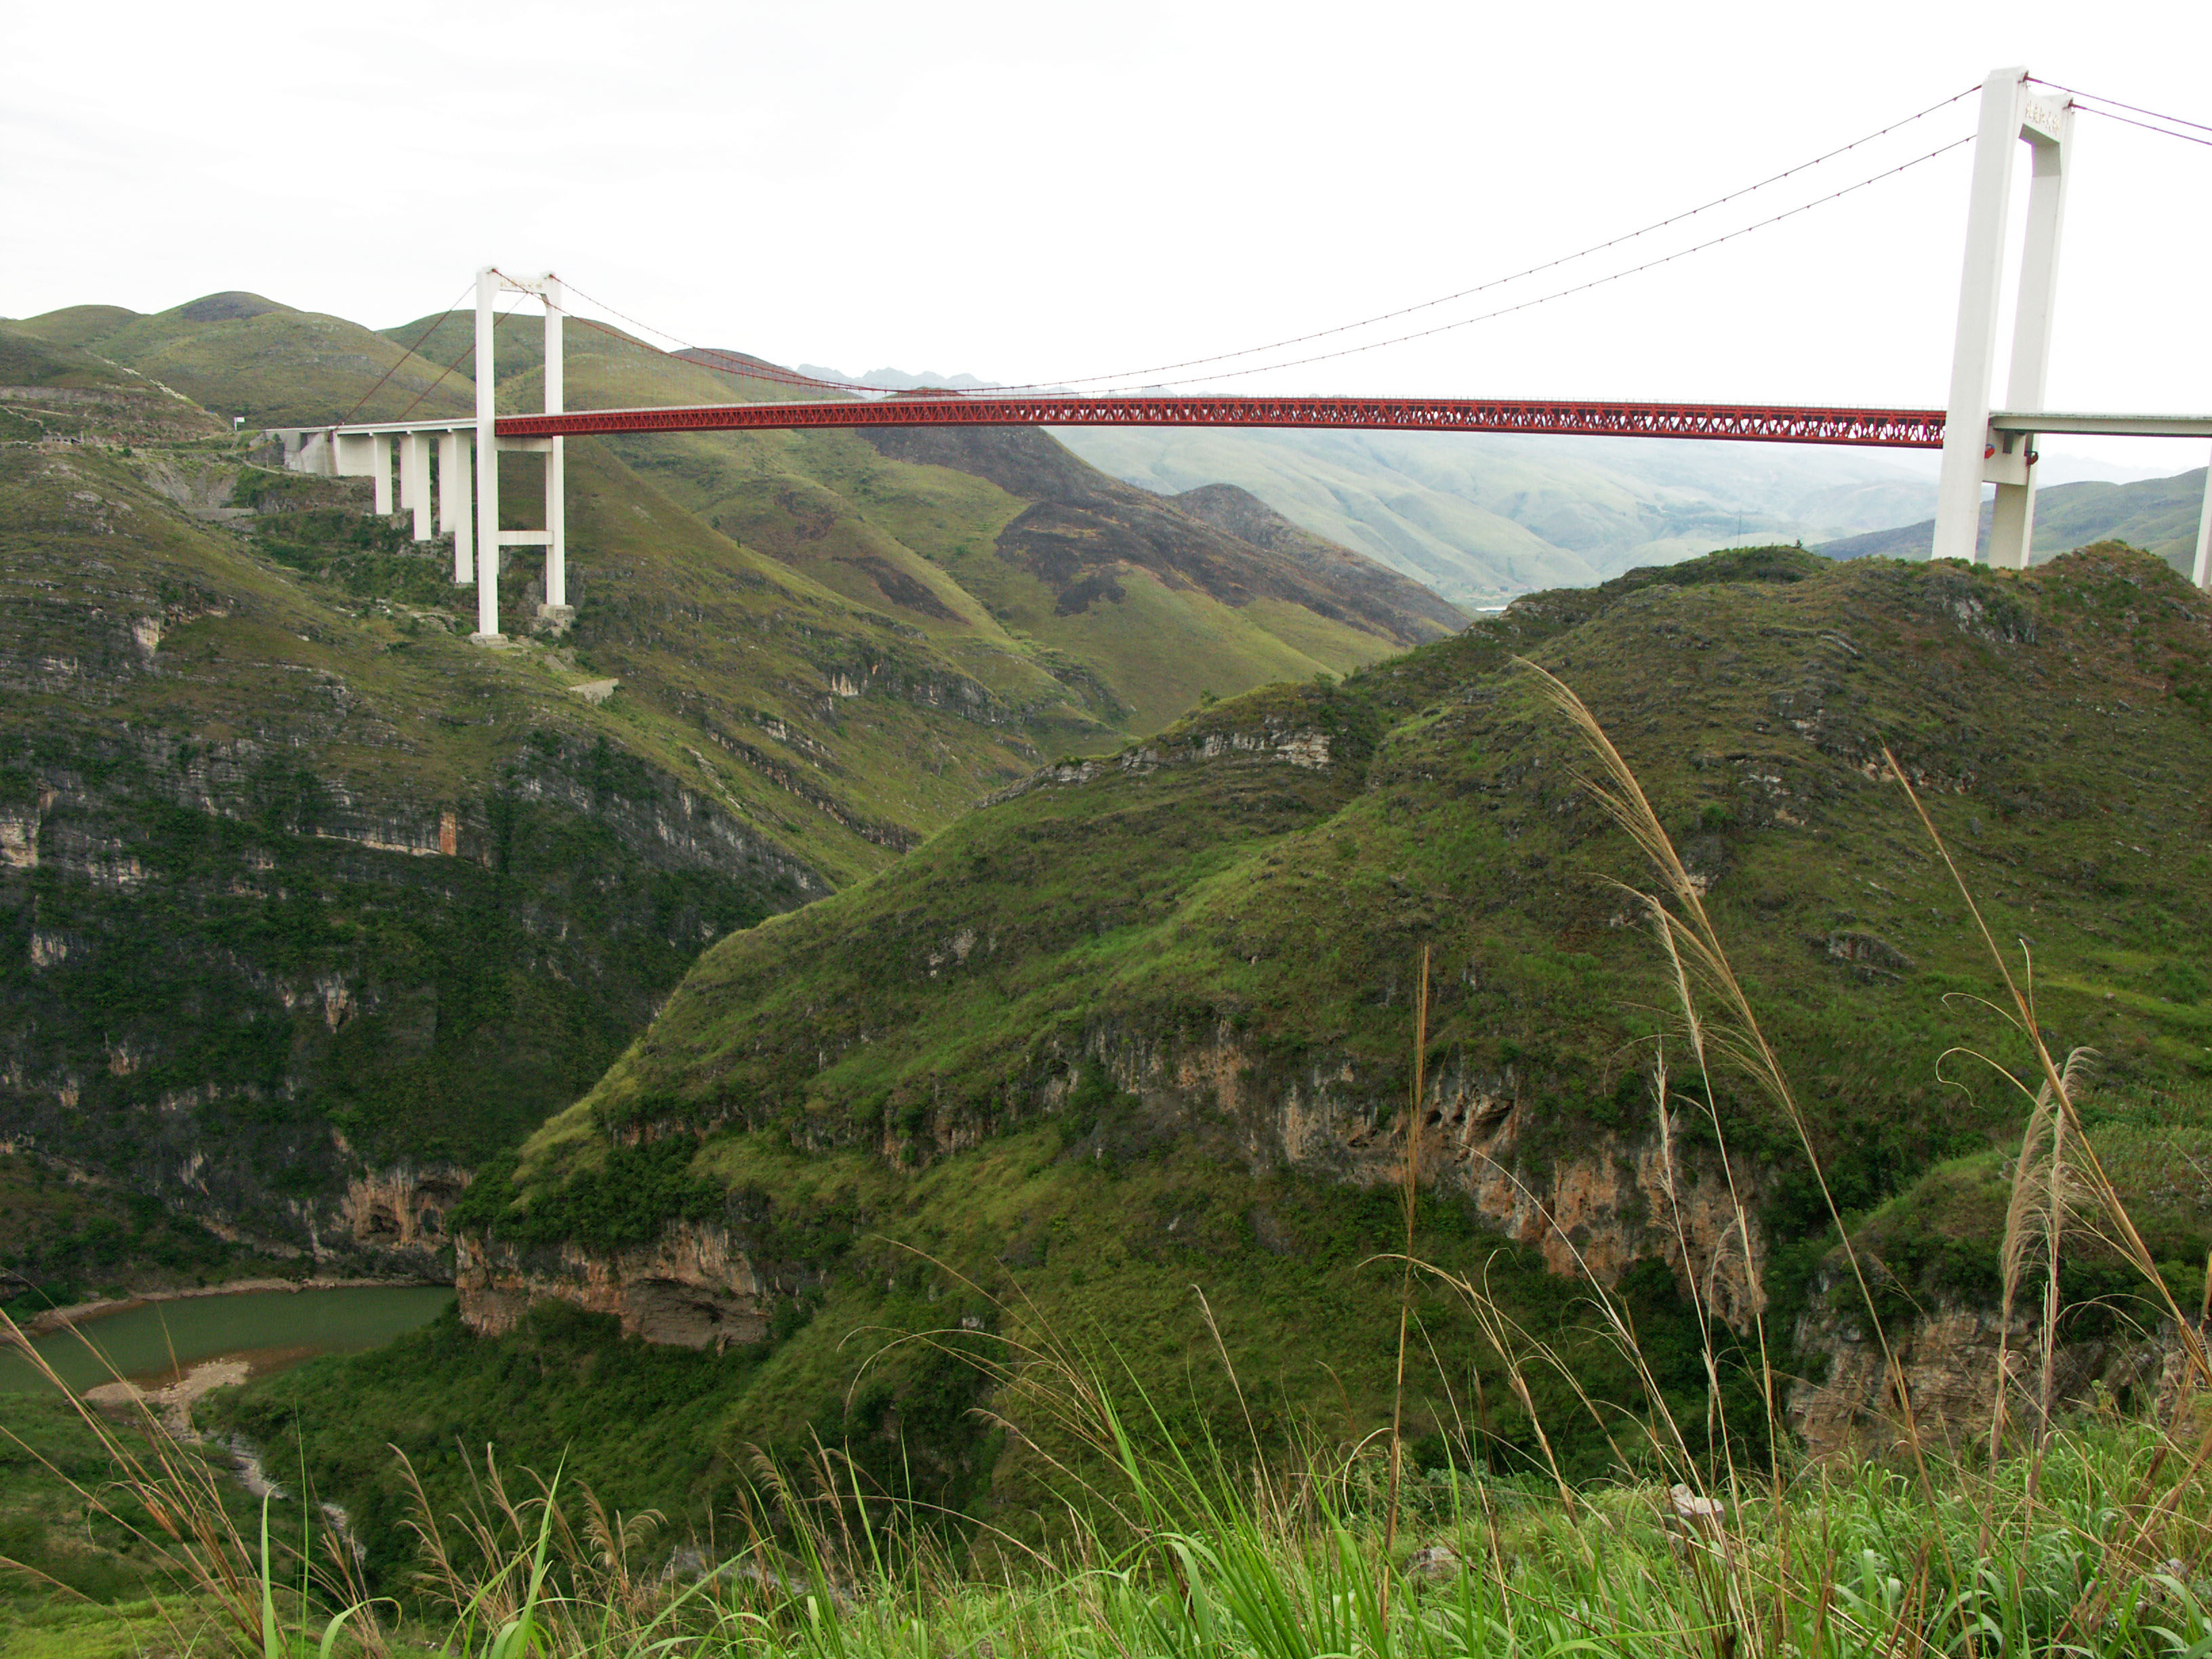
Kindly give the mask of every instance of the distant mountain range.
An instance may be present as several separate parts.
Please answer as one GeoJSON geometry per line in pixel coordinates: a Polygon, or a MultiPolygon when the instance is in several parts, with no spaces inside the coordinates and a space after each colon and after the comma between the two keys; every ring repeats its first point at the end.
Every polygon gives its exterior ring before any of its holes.
{"type": "MultiPolygon", "coordinates": [[[[2148,550],[2186,575],[2192,562],[2208,470],[2199,468],[2176,476],[2124,483],[2080,482],[2041,488],[2037,494],[2032,562],[2039,564],[2065,551],[2100,541],[2117,539],[2148,550]]],[[[1826,543],[1817,550],[1833,557],[1926,557],[1932,542],[1933,517],[1909,524],[1826,543]]],[[[1985,503],[1980,521],[1985,538],[1992,508],[1985,503]]]]}
{"type": "MultiPolygon", "coordinates": [[[[1363,554],[1462,605],[1480,610],[1539,587],[1592,585],[1642,566],[1668,563],[1725,546],[1796,542],[1842,556],[1923,554],[1930,538],[1936,479],[1926,458],[1794,446],[1513,435],[1073,428],[1054,429],[1061,444],[1103,472],[1171,498],[1213,483],[1235,484],[1302,528],[1363,554]]],[[[2108,467],[2055,453],[2046,457],[2037,551],[2050,554],[2115,536],[2185,564],[2193,544],[2198,489],[2185,478],[2125,484],[2080,481],[2081,471],[2108,467]]],[[[805,362],[799,371],[825,380],[896,389],[989,390],[1000,383],[970,374],[879,368],[859,375],[805,362]]]]}
{"type": "Polygon", "coordinates": [[[839,370],[818,365],[802,363],[794,366],[799,373],[821,380],[896,390],[944,389],[969,391],[990,389],[998,383],[981,380],[969,374],[946,375],[930,369],[914,374],[891,368],[874,369],[858,376],[849,375],[839,370]]]}
{"type": "MultiPolygon", "coordinates": [[[[1638,566],[1670,562],[1729,544],[1823,541],[1887,526],[1932,511],[1935,480],[1925,470],[1885,455],[1775,446],[1465,434],[1056,428],[1059,441],[1101,471],[1166,496],[1216,483],[1237,484],[1304,528],[1366,555],[1461,605],[1483,607],[1539,587],[1595,583],[1638,566]]],[[[896,388],[988,389],[997,383],[970,374],[879,368],[857,377],[822,365],[799,364],[799,371],[826,380],[896,388]]]]}

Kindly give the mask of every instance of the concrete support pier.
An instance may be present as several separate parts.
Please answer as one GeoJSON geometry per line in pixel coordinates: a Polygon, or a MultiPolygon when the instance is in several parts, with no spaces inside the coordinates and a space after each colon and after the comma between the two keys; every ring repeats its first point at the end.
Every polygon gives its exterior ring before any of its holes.
{"type": "Polygon", "coordinates": [[[373,482],[373,510],[380,516],[392,512],[392,482],[391,470],[391,439],[385,434],[340,433],[335,437],[336,471],[338,476],[369,477],[373,482]]]}
{"type": "Polygon", "coordinates": [[[473,560],[473,491],[471,487],[472,446],[467,435],[458,430],[440,434],[438,454],[439,529],[454,537],[454,580],[457,585],[468,585],[475,580],[473,560]]]}
{"type": "Polygon", "coordinates": [[[432,539],[433,508],[431,485],[431,436],[425,433],[410,432],[402,435],[400,441],[401,506],[412,514],[411,535],[416,542],[432,539]]]}

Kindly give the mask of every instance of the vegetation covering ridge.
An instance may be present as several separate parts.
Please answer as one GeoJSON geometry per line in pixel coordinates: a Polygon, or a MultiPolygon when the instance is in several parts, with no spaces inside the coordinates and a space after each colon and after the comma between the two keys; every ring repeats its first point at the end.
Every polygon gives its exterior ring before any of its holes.
{"type": "MultiPolygon", "coordinates": [[[[1249,606],[1153,582],[1081,650],[1010,629],[942,561],[1000,566],[990,540],[1024,504],[975,475],[890,460],[848,434],[663,452],[582,440],[569,447],[570,632],[537,637],[538,574],[520,549],[503,557],[505,654],[470,648],[474,592],[450,581],[452,547],[369,514],[366,481],[304,477],[198,401],[277,421],[465,407],[468,381],[441,372],[468,330],[374,331],[235,292],[147,315],[88,306],[0,325],[0,537],[13,586],[0,663],[12,696],[0,719],[0,1001],[12,1014],[0,1064],[0,1125],[20,1152],[0,1175],[17,1212],[0,1267],[76,1291],[270,1269],[263,1248],[449,1273],[439,1213],[475,1164],[590,1085],[709,938],[876,871],[1052,752],[1117,746],[1139,708],[1375,657],[1396,641],[1277,597],[1249,606]],[[46,1176],[90,1182],[74,1206],[48,1202],[46,1176]]],[[[730,387],[706,371],[576,328],[568,351],[572,402],[722,398],[730,387]]],[[[535,401],[543,351],[519,321],[499,331],[501,406],[535,401]]],[[[1168,529],[1258,569],[1268,555],[1161,508],[1168,529]]],[[[537,459],[506,462],[508,526],[534,521],[537,459]]]]}
{"type": "MultiPolygon", "coordinates": [[[[652,1638],[749,1653],[904,1651],[983,1629],[1024,1650],[1455,1656],[1559,1650],[1781,1655],[1824,1652],[2183,1655],[2212,1639],[2199,1436],[2212,1362],[2118,1188],[2109,1119],[2087,1141],[2083,1055],[2054,1059],[2033,985],[1977,919],[2037,1093],[2000,1232],[2008,1310],[2045,1247],[2073,1281],[2082,1266],[2060,1233],[2114,1250],[2167,1322],[2168,1373],[2141,1411],[2106,1392],[2066,1410],[2056,1280],[2015,1372],[2000,1362],[1966,1424],[1983,1455],[1962,1455],[1941,1413],[1898,1373],[1893,1462],[1841,1469],[1804,1462],[1783,1443],[1767,1373],[1785,1327],[1770,1302],[1753,1352],[1732,1340],[1720,1257],[1677,1296],[1664,1263],[1642,1261],[1607,1291],[1601,1241],[1577,1225],[1578,1295],[1541,1304],[1565,1280],[1491,1244],[1471,1277],[1450,1198],[1451,1146],[1415,1085],[1400,1152],[1408,1272],[1401,1297],[1327,1299],[1329,1224],[1354,1218],[1361,1199],[1341,1182],[1311,1183],[1250,1217],[1261,1244],[1304,1234],[1280,1269],[1307,1300],[1253,1346],[1254,1261],[1194,1198],[1230,1164],[1159,1142],[1139,1161],[1036,1157],[1066,1137],[1020,1129],[902,1172],[818,1154],[787,1159],[775,1194],[873,1171],[885,1232],[941,1243],[937,1253],[848,1248],[812,1320],[718,1358],[593,1338],[588,1317],[538,1308],[526,1339],[472,1343],[449,1328],[362,1367],[319,1366],[287,1390],[256,1389],[233,1415],[264,1439],[297,1427],[308,1480],[372,1474],[332,1459],[375,1430],[357,1419],[459,1364],[501,1397],[506,1464],[422,1471],[423,1421],[362,1491],[380,1516],[364,1554],[332,1550],[338,1573],[270,1600],[270,1571],[197,1575],[208,1620],[232,1620],[248,1644],[287,1619],[372,1618],[362,1582],[410,1583],[381,1545],[396,1532],[423,1540],[419,1613],[439,1639],[476,1651],[478,1620],[556,1653],[634,1650],[652,1638]],[[653,1521],[609,1500],[598,1469],[635,1492],[642,1470],[611,1451],[713,1412],[714,1374],[754,1385],[690,1495],[743,1532],[739,1553],[696,1530],[661,1571],[653,1521]],[[920,1317],[934,1328],[870,1355],[808,1439],[736,1439],[772,1427],[792,1360],[866,1300],[888,1318],[863,1339],[920,1317]],[[989,1234],[1009,1182],[1024,1198],[1113,1194],[1121,1205],[1061,1206],[1022,1245],[1023,1292],[995,1298],[947,1267],[989,1234]],[[1170,1384],[1175,1351],[1153,1349],[1157,1282],[1196,1267],[1232,1299],[1197,1314],[1212,1352],[1170,1384]],[[618,1399],[592,1431],[552,1484],[517,1478],[510,1449],[605,1390],[618,1399]],[[1401,1376],[1386,1441],[1365,1432],[1392,1318],[1427,1346],[1436,1388],[1401,1376]],[[979,1528],[948,1514],[980,1471],[976,1427],[1008,1427],[979,1528]],[[1069,1340],[1060,1322],[1089,1268],[1114,1278],[1091,1292],[1107,1341],[1069,1340]],[[1300,1407],[1297,1367],[1318,1328],[1332,1339],[1324,1403],[1300,1407]],[[1127,1219],[1169,1192],[1178,1206],[1165,1238],[1128,1236],[1127,1219]],[[961,1370],[994,1385],[988,1413],[958,1413],[961,1370]],[[1098,1245],[1116,1224],[1149,1276],[1098,1245]],[[1060,1521],[1033,1545],[1040,1500],[1060,1521]]],[[[1558,680],[1533,681],[1585,738],[1604,814],[1651,855],[1661,896],[1648,913],[1702,965],[1675,1002],[1712,1053],[1742,1052],[1759,1097],[1820,1140],[1767,1039],[1775,1026],[1711,924],[1711,865],[1688,862],[1614,743],[1558,680]]],[[[1732,1142],[1729,1180],[1771,1177],[1775,1160],[1741,1141],[1744,1101],[1683,1092],[1675,1123],[1662,1075],[1656,1121],[1678,1214],[1705,1121],[1732,1142]]],[[[1973,902],[1953,850],[1882,745],[1885,774],[1962,902],[1973,902]]],[[[112,1527],[143,1492],[157,1522],[194,1475],[149,1480],[127,1466],[118,1495],[86,1504],[112,1527]]],[[[679,1177],[691,1147],[675,1136],[612,1149],[679,1177]]],[[[736,1215],[761,1259],[801,1241],[770,1214],[736,1215]]],[[[201,1535],[237,1563],[252,1547],[219,1522],[201,1535]]],[[[1858,1312],[1907,1341],[1875,1293],[1858,1312]]],[[[1201,721],[1191,753],[1219,758],[1201,721]]]]}
{"type": "MultiPolygon", "coordinates": [[[[1983,1201],[1956,1205],[1955,1159],[1994,1168],[2019,1121],[2002,1079],[1971,1088],[1936,1057],[1966,1036],[2023,1072],[2025,1044],[1960,1011],[1982,946],[1893,787],[1878,781],[1885,742],[1921,787],[1999,933],[2033,942],[2042,1018],[2110,1057],[2084,1109],[2109,1142],[2113,1168],[2154,1187],[2177,1153],[2210,1155],[2198,841],[2212,617],[2203,599],[2139,551],[2101,546],[2025,574],[1751,550],[1530,598],[1472,630],[1335,682],[1222,701],[1118,755],[1049,767],[865,884],[720,942],[621,1061],[453,1211],[473,1318],[544,1297],[501,1334],[422,1336],[385,1361],[315,1368],[297,1400],[250,1390],[240,1422],[360,1425],[320,1439],[330,1479],[400,1497],[372,1467],[441,1375],[532,1379],[481,1396],[471,1417],[537,1457],[589,1419],[644,1503],[647,1431],[593,1414],[586,1378],[600,1365],[645,1365],[647,1344],[585,1296],[592,1283],[649,1290],[675,1272],[672,1241],[721,1237],[754,1279],[714,1329],[623,1304],[623,1323],[679,1342],[707,1341],[690,1380],[660,1397],[676,1417],[717,1425],[716,1458],[688,1467],[688,1504],[740,1481],[749,1446],[849,1443],[878,1476],[1006,1526],[1042,1492],[1031,1455],[956,1408],[979,1397],[974,1376],[869,1333],[1092,1328],[1153,1398],[1175,1401],[1174,1433],[1233,1418],[1238,1406],[1194,1358],[1218,1334],[1264,1426],[1320,1413],[1355,1437],[1377,1422],[1379,1379],[1335,1364],[1388,1346],[1390,1315],[1361,1264],[1394,1249],[1398,1115],[1420,947],[1436,963],[1426,1054],[1428,1129],[1439,1149],[1419,1203],[1415,1251],[1470,1275],[1593,1396],[1632,1408],[1571,1275],[1589,1263],[1627,1299],[1663,1389],[1686,1412],[1705,1384],[1679,1285],[1729,1214],[1711,1175],[1714,1132],[1724,1133],[1750,1205],[1756,1272],[1720,1274],[1716,1316],[1740,1332],[1763,1305],[1779,1365],[1838,1299],[1825,1204],[1770,1103],[1717,1073],[1674,1121],[1686,1237],[1664,1219],[1648,1071],[1670,993],[1612,882],[1638,878],[1633,851],[1587,799],[1583,766],[1513,661],[1525,655],[1577,684],[1643,776],[1804,1092],[1808,1128],[1895,1311],[1988,1294],[1997,1264],[1983,1201]]],[[[1533,1402],[1417,1295],[1431,1372],[1474,1377],[1500,1468],[1535,1468],[1533,1402]]],[[[2186,1198],[2146,1206],[2146,1235],[2188,1304],[2200,1295],[2212,1214],[2186,1198]]],[[[1551,1449],[1571,1474],[1608,1465],[1597,1433],[1562,1430],[1551,1449]]],[[[1409,1407],[1409,1440],[1448,1433],[1452,1408],[1425,1383],[1409,1407]]]]}
{"type": "MultiPolygon", "coordinates": [[[[970,1090],[1030,1097],[1096,1045],[1085,1030],[1109,1014],[1166,1030],[1222,1018],[1257,1040],[1395,1064],[1400,940],[1431,930],[1455,968],[1437,1025],[1447,1052],[1481,1034],[1484,1074],[1541,1051],[1559,1103],[1607,1099],[1620,1066],[1602,1059],[1635,1032],[1606,1006],[1638,1000],[1613,966],[1588,961],[1619,909],[1589,878],[1603,868],[1602,835],[1581,827],[1572,779],[1546,776],[1546,744],[1503,671],[1520,650],[1576,678],[1676,812],[1722,896],[1762,920],[1778,982],[1808,991],[1802,1012],[1837,1044],[1867,993],[1929,981],[1960,939],[1958,915],[1933,905],[1917,916],[1888,884],[1820,891],[1793,870],[1815,847],[1860,847],[1869,868],[1887,868],[1887,846],[1854,807],[1863,770],[1886,738],[1984,826],[1966,837],[1991,862],[2027,854],[2059,872],[2034,839],[2107,809],[2066,786],[2079,721],[2113,720],[2160,795],[2161,823],[2185,823],[2202,735],[2203,600],[2111,551],[2078,556],[2056,577],[2017,582],[1950,566],[1841,568],[1790,549],[1727,555],[1519,602],[1501,619],[1337,685],[1277,689],[1216,706],[1079,779],[963,822],[870,886],[710,952],[655,1027],[562,1125],[802,1119],[805,1138],[837,1137],[878,1108],[910,1126],[971,1109],[970,1090]],[[2130,600],[2158,657],[2142,664],[2097,615],[2114,596],[2130,600]],[[1267,744],[1304,730],[1339,742],[1327,765],[1282,763],[1267,744]],[[1151,770],[1148,760],[1217,737],[1223,766],[1151,770]],[[2157,690],[2139,713],[2118,696],[2148,672],[2157,690]],[[1914,970],[1882,965],[1875,946],[1827,942],[1861,931],[1914,970]]],[[[2184,905],[2190,850],[2170,830],[2156,860],[2184,905]]],[[[2185,1025],[2158,1032],[2164,1064],[2191,1065],[2185,1025]]],[[[2063,912],[2090,896],[2071,882],[2046,899],[2063,912]]],[[[1376,1098],[1395,1097],[1395,1073],[1377,1079],[1376,1098]]]]}

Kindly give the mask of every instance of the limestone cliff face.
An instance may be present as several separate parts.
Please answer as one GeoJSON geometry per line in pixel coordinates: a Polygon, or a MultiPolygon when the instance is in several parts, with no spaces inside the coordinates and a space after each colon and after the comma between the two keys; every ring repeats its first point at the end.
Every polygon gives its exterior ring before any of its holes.
{"type": "Polygon", "coordinates": [[[1061,762],[1042,769],[984,799],[981,805],[990,806],[1012,800],[1039,788],[1079,787],[1110,776],[1149,775],[1166,766],[1229,761],[1280,761],[1308,771],[1328,772],[1335,759],[1331,734],[1272,714],[1250,728],[1194,729],[1173,738],[1163,738],[1109,758],[1061,762]]]}
{"type": "Polygon", "coordinates": [[[450,1164],[430,1164],[419,1169],[403,1164],[386,1170],[368,1170],[349,1182],[338,1206],[339,1216],[352,1241],[362,1249],[414,1261],[426,1273],[442,1278],[448,1239],[444,1224],[445,1212],[460,1198],[472,1178],[471,1171],[450,1164]]]}
{"type": "MultiPolygon", "coordinates": [[[[372,788],[319,762],[318,743],[371,750],[396,742],[389,722],[360,707],[339,677],[301,671],[292,747],[270,734],[205,733],[172,723],[100,721],[34,738],[0,720],[0,1134],[50,1166],[155,1194],[226,1241],[365,1273],[433,1272],[446,1243],[428,1230],[465,1179],[456,1169],[405,1162],[410,1156],[467,1159],[490,1137],[424,1105],[417,1124],[394,1129],[374,1119],[383,1098],[439,1099],[451,1074],[505,1049],[548,1110],[562,1067],[538,1066],[539,1044],[574,1044],[597,1060],[618,1036],[643,1027],[696,950],[736,921],[825,891],[823,877],[746,832],[674,778],[640,765],[621,791],[591,787],[592,751],[549,740],[529,749],[497,793],[437,799],[398,774],[372,788]],[[508,998],[478,995],[474,977],[511,971],[537,980],[531,1019],[507,1019],[508,998]],[[368,1107],[352,1121],[325,1115],[331,1103],[368,1107]],[[646,900],[657,890],[678,896],[664,915],[646,900]]],[[[0,624],[0,686],[93,708],[131,678],[175,675],[164,635],[201,614],[184,603],[124,613],[67,656],[27,654],[0,624]]]]}
{"type": "MultiPolygon", "coordinates": [[[[1509,1068],[1493,1076],[1459,1064],[1431,1079],[1421,1130],[1424,1180],[1437,1192],[1462,1194],[1504,1236],[1539,1251],[1553,1272],[1609,1285],[1638,1260],[1661,1259],[1725,1322],[1741,1329],[1764,1308],[1765,1238],[1755,1220],[1756,1192],[1741,1170],[1735,1191],[1709,1153],[1682,1149],[1674,1135],[1639,1139],[1608,1133],[1579,1145],[1571,1157],[1537,1156],[1527,1148],[1534,1082],[1509,1068]]],[[[1404,1152],[1395,1082],[1346,1059],[1288,1072],[1251,1049],[1225,1024],[1199,1038],[1152,1037],[1103,1024],[1042,1079],[1021,1109],[1056,1115],[1076,1092],[1085,1063],[1102,1063],[1118,1088],[1137,1099],[1136,1118],[1094,1136],[1195,1136],[1258,1174],[1278,1168],[1367,1188],[1400,1181],[1404,1152]]],[[[480,1333],[509,1330],[532,1301],[550,1297],[622,1318],[623,1331],[655,1341],[702,1347],[757,1340],[767,1333],[770,1298],[788,1294],[810,1275],[786,1266],[767,1272],[738,1239],[720,1227],[673,1223],[654,1244],[600,1255],[574,1245],[534,1253],[467,1236],[454,1240],[462,1317],[480,1333]]],[[[947,1156],[978,1144],[1004,1121],[969,1103],[933,1115],[923,1157],[947,1156]]],[[[888,1133],[877,1150],[890,1162],[911,1167],[919,1149],[909,1138],[888,1133]]]]}
{"type": "MultiPolygon", "coordinates": [[[[1531,1155],[1533,1081],[1510,1066],[1493,1074],[1470,1067],[1462,1057],[1431,1076],[1419,1133],[1423,1177],[1436,1190],[1462,1193],[1504,1234],[1540,1252],[1551,1271],[1609,1285],[1638,1260],[1660,1258],[1726,1322],[1742,1327],[1764,1306],[1765,1238],[1755,1220],[1756,1194],[1747,1172],[1738,1170],[1735,1192],[1715,1158],[1681,1147],[1674,1131],[1638,1139],[1607,1131],[1565,1157],[1531,1155]]],[[[1351,1060],[1309,1066],[1291,1074],[1244,1046],[1226,1024],[1201,1038],[1148,1042],[1106,1029],[1095,1033],[1089,1047],[1115,1083],[1158,1119],[1201,1128],[1211,1110],[1224,1115],[1238,1151],[1255,1172],[1273,1165],[1369,1188],[1401,1180],[1405,1153],[1395,1079],[1367,1075],[1351,1060]]],[[[1048,1089],[1048,1106],[1073,1089],[1073,1073],[1048,1089]]]]}
{"type": "Polygon", "coordinates": [[[704,1349],[762,1341],[769,1333],[771,1297],[802,1287],[807,1274],[758,1265],[731,1232],[719,1226],[676,1223],[653,1244],[595,1256],[570,1243],[556,1251],[523,1251],[502,1243],[464,1237],[456,1239],[456,1280],[462,1320],[479,1334],[495,1334],[513,1328],[532,1302],[549,1297],[568,1301],[589,1311],[619,1316],[623,1332],[653,1342],[704,1349]]]}
{"type": "MultiPolygon", "coordinates": [[[[1933,1304],[1918,1317],[1885,1328],[1897,1364],[1893,1373],[1880,1339],[1863,1313],[1835,1312],[1832,1305],[1804,1318],[1796,1334],[1799,1350],[1826,1358],[1826,1380],[1796,1385],[1788,1404],[1790,1423],[1815,1457],[1846,1462],[1887,1452],[1905,1443],[1908,1432],[1953,1447],[1990,1433],[2002,1361],[2008,1423],[2033,1422],[2039,1410],[2041,1390],[2036,1319],[2018,1311],[2008,1328],[2000,1310],[1954,1301],[1933,1304]]],[[[2124,1403],[2167,1408],[2179,1395],[2185,1364],[2179,1334],[2168,1328],[2149,1334],[2124,1328],[2103,1339],[2059,1343],[2052,1363],[2054,1406],[2078,1403],[2100,1385],[2124,1403]]]]}

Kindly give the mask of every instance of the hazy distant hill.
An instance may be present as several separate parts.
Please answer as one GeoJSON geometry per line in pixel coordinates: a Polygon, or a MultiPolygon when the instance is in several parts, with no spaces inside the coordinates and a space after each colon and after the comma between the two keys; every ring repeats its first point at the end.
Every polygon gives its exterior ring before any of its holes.
{"type": "MultiPolygon", "coordinates": [[[[2038,490],[2032,561],[2037,564],[2074,548],[2108,538],[2145,548],[2186,575],[2192,558],[2207,478],[2207,469],[2200,468],[2177,476],[2126,483],[2081,482],[2038,490]]],[[[1817,550],[1836,558],[1873,556],[1925,558],[1932,544],[1933,518],[1823,544],[1817,550]]],[[[1980,533],[1986,538],[1992,507],[1984,505],[1980,533]]]]}
{"type": "Polygon", "coordinates": [[[1931,511],[1934,481],[1887,455],[1786,446],[1466,434],[1075,428],[1055,434],[1076,453],[1112,474],[1170,495],[1211,483],[1237,483],[1299,524],[1378,560],[1460,603],[1493,604],[1535,587],[1593,583],[1638,566],[1668,562],[1733,543],[1826,540],[1931,511]]]}

